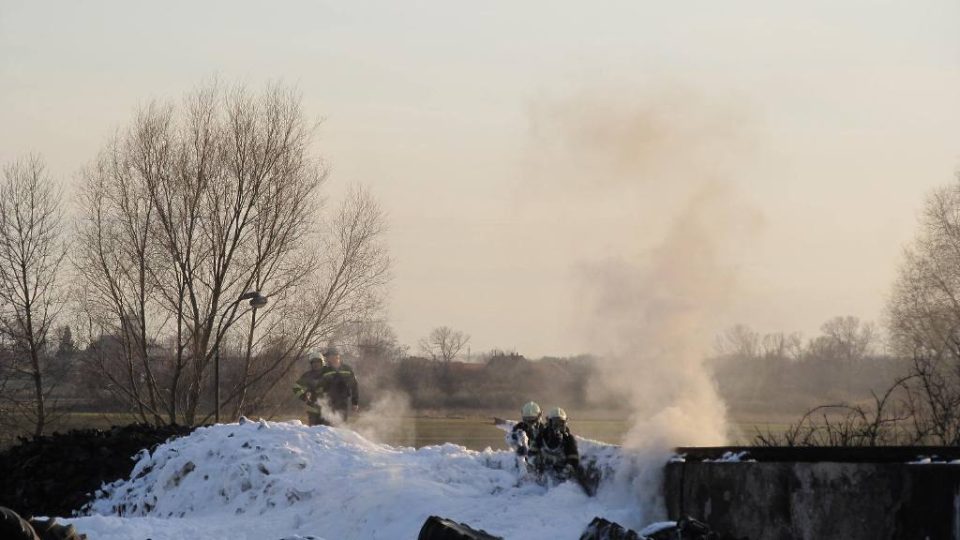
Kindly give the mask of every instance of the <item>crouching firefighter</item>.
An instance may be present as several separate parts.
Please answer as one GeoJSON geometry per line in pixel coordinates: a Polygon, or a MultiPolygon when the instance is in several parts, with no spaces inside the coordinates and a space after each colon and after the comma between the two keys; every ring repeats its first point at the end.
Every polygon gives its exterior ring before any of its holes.
{"type": "Polygon", "coordinates": [[[531,400],[521,408],[521,421],[515,424],[505,438],[507,444],[515,450],[518,470],[522,476],[535,472],[536,466],[533,460],[535,453],[533,449],[537,437],[544,426],[540,406],[531,400]]]}
{"type": "Polygon", "coordinates": [[[547,475],[558,481],[562,481],[572,478],[579,479],[581,474],[580,463],[580,456],[575,438],[570,432],[567,426],[567,416],[563,408],[554,408],[547,415],[546,424],[540,431],[531,447],[531,451],[539,473],[547,475]]]}

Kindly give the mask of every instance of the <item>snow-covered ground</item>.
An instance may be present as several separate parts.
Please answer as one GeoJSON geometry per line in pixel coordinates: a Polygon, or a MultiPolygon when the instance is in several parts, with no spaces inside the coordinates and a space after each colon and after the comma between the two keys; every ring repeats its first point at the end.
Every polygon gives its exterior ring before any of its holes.
{"type": "Polygon", "coordinates": [[[635,528],[661,517],[656,477],[664,456],[640,458],[605,444],[582,440],[580,453],[595,460],[607,472],[596,497],[587,497],[578,485],[572,482],[550,487],[518,481],[514,456],[508,451],[473,451],[451,444],[416,449],[375,443],[346,428],[310,427],[294,422],[242,421],[238,424],[208,426],[139,455],[131,477],[104,488],[86,516],[66,519],[92,539],[242,539],[261,540],[314,537],[329,540],[415,540],[425,519],[432,514],[446,517],[509,539],[537,540],[576,539],[595,515],[635,528]]]}

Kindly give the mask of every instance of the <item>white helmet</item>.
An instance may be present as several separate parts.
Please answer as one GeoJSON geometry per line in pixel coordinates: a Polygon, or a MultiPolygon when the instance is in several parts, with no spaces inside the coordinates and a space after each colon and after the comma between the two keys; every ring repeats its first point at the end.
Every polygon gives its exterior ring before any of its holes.
{"type": "Polygon", "coordinates": [[[548,413],[547,417],[547,421],[551,423],[565,423],[567,419],[567,416],[565,412],[562,408],[557,407],[553,409],[548,413]]]}
{"type": "Polygon", "coordinates": [[[530,401],[523,405],[521,411],[521,415],[523,419],[530,418],[539,418],[541,415],[541,409],[536,402],[530,401]]]}
{"type": "Polygon", "coordinates": [[[307,354],[307,358],[311,366],[316,363],[318,363],[322,366],[325,362],[324,356],[320,352],[313,351],[307,354]]]}

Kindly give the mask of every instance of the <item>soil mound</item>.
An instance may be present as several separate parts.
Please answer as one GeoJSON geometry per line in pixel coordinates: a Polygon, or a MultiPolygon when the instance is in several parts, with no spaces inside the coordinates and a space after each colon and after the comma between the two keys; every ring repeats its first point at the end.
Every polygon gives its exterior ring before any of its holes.
{"type": "Polygon", "coordinates": [[[134,424],[125,426],[114,426],[108,430],[92,429],[76,430],[28,439],[20,438],[18,444],[0,453],[0,506],[5,506],[24,516],[68,516],[88,502],[95,491],[102,485],[128,476],[135,464],[134,458],[142,449],[151,449],[171,438],[189,434],[195,428],[179,426],[156,426],[144,424],[134,424]]]}

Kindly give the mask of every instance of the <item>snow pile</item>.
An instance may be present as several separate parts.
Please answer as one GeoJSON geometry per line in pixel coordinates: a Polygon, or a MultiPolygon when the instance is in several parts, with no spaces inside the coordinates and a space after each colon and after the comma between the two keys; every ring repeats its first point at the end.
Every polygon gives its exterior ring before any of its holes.
{"type": "Polygon", "coordinates": [[[754,459],[748,459],[749,453],[748,451],[732,452],[734,451],[727,451],[719,459],[704,459],[703,462],[730,463],[753,462],[757,461],[754,459]]]}
{"type": "Polygon", "coordinates": [[[907,464],[916,465],[937,464],[960,465],[960,459],[949,460],[946,458],[942,458],[936,455],[929,456],[919,455],[915,461],[906,462],[907,464]]]}
{"type": "Polygon", "coordinates": [[[281,423],[241,421],[241,423],[208,427],[157,447],[152,454],[142,451],[130,478],[104,487],[87,510],[93,515],[67,520],[94,539],[250,538],[260,540],[315,537],[330,540],[415,538],[428,515],[440,515],[509,539],[576,539],[593,517],[598,515],[636,528],[660,510],[641,507],[641,500],[650,500],[650,493],[637,493],[638,479],[649,473],[633,473],[638,457],[622,455],[617,447],[589,441],[581,442],[581,453],[605,471],[598,496],[590,498],[573,482],[547,487],[529,482],[519,482],[514,455],[506,451],[473,451],[451,444],[417,449],[376,444],[345,428],[305,427],[298,421],[281,423]]]}

